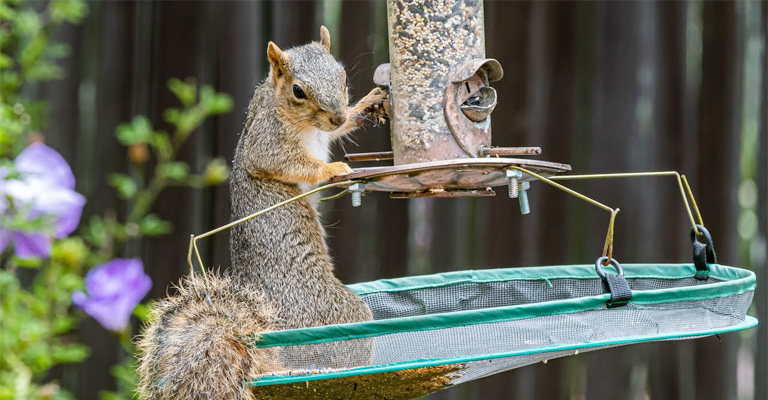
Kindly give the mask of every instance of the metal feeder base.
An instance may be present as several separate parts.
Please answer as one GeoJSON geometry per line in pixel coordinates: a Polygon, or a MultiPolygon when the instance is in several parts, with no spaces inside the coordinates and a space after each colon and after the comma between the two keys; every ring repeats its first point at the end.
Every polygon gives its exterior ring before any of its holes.
{"type": "MultiPolygon", "coordinates": [[[[365,184],[365,192],[377,191],[390,192],[392,198],[439,197],[473,197],[493,195],[492,187],[509,185],[505,170],[512,166],[521,167],[545,177],[572,170],[570,165],[566,164],[528,159],[508,158],[468,158],[379,167],[357,168],[350,174],[334,178],[331,182],[339,182],[347,180],[362,180],[365,184]]],[[[523,174],[519,181],[521,183],[537,179],[527,174],[523,174]]]]}

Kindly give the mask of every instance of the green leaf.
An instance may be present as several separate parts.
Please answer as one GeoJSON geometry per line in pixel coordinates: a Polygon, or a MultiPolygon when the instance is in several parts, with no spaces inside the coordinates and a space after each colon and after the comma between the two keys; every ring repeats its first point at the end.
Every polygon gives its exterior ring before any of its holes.
{"type": "MultiPolygon", "coordinates": [[[[16,168],[13,160],[6,159],[0,158],[0,169],[3,169],[5,171],[5,175],[4,180],[20,179],[21,175],[19,171],[16,168]]],[[[2,117],[0,117],[0,121],[2,121],[2,117]]]]}
{"type": "Polygon", "coordinates": [[[205,184],[210,185],[215,185],[220,184],[226,182],[229,177],[229,168],[227,162],[222,158],[215,158],[209,162],[207,166],[203,175],[204,177],[205,184]]]}
{"type": "Polygon", "coordinates": [[[41,343],[38,342],[26,349],[25,354],[28,364],[34,372],[39,372],[47,370],[53,366],[54,359],[51,353],[49,352],[48,347],[41,343]]]}
{"type": "Polygon", "coordinates": [[[126,357],[126,359],[120,364],[115,365],[110,368],[112,375],[116,378],[117,388],[116,392],[107,392],[105,391],[99,392],[100,400],[129,400],[134,398],[135,389],[138,383],[138,376],[136,371],[137,367],[135,358],[131,357],[126,357]]]}
{"type": "Polygon", "coordinates": [[[143,235],[150,236],[156,236],[165,234],[170,233],[173,229],[173,224],[167,221],[163,220],[154,214],[150,214],[144,217],[140,223],[140,231],[143,235]]]}
{"type": "Polygon", "coordinates": [[[32,268],[39,268],[42,262],[42,259],[37,257],[24,258],[20,258],[15,256],[12,256],[13,264],[19,267],[32,268]]]}
{"type": "Polygon", "coordinates": [[[29,205],[19,204],[17,202],[17,207],[15,208],[15,212],[10,215],[6,215],[2,220],[3,226],[11,230],[26,232],[37,232],[41,231],[53,235],[55,216],[51,215],[46,215],[36,216],[30,215],[31,209],[29,205]]]}
{"type": "Polygon", "coordinates": [[[62,363],[77,363],[86,359],[90,354],[90,348],[85,345],[77,343],[54,346],[52,349],[52,357],[55,362],[62,363]]]}
{"type": "Polygon", "coordinates": [[[124,174],[111,174],[108,180],[109,184],[116,189],[120,198],[125,199],[132,199],[137,194],[138,188],[136,182],[130,177],[124,174]]]}
{"type": "Polygon", "coordinates": [[[177,108],[171,108],[164,110],[163,115],[164,120],[169,123],[178,126],[181,120],[183,114],[181,110],[177,108]]]}
{"type": "Polygon", "coordinates": [[[177,127],[177,134],[184,139],[186,139],[187,135],[199,126],[203,121],[205,114],[202,109],[198,107],[187,109],[177,113],[172,111],[165,115],[166,120],[173,121],[172,123],[177,127]]]}
{"type": "MultiPolygon", "coordinates": [[[[58,284],[59,288],[69,293],[75,290],[79,290],[83,288],[84,282],[84,278],[80,274],[70,273],[64,273],[60,278],[58,284]]],[[[71,297],[67,296],[67,299],[71,299],[71,297]]]]}
{"type": "Polygon", "coordinates": [[[117,137],[121,144],[128,146],[133,144],[150,142],[153,137],[154,132],[149,119],[145,116],[140,115],[133,118],[133,120],[129,123],[125,123],[118,126],[117,131],[117,137]]]}
{"type": "Polygon", "coordinates": [[[0,69],[10,68],[13,64],[13,59],[7,55],[5,54],[0,53],[0,69]]]}
{"type": "Polygon", "coordinates": [[[107,245],[109,238],[107,227],[103,219],[97,216],[92,216],[88,225],[84,229],[83,237],[89,242],[95,246],[101,248],[105,247],[107,245]]]}
{"type": "Polygon", "coordinates": [[[62,79],[64,75],[64,70],[57,65],[48,62],[38,61],[28,68],[26,72],[25,78],[30,81],[41,81],[62,79]]]}
{"type": "Polygon", "coordinates": [[[33,68],[40,68],[41,66],[35,63],[47,44],[47,38],[41,35],[35,37],[30,41],[27,42],[21,49],[19,60],[22,67],[27,69],[26,74],[29,75],[33,68]]]}
{"type": "Polygon", "coordinates": [[[7,2],[0,2],[0,19],[9,20],[13,19],[16,16],[17,12],[14,8],[9,7],[6,3],[7,2]]]}
{"type": "Polygon", "coordinates": [[[15,286],[18,284],[17,279],[13,272],[0,269],[0,287],[4,288],[9,287],[15,286]]]}
{"type": "Polygon", "coordinates": [[[224,93],[216,93],[212,87],[206,85],[201,89],[200,96],[200,103],[203,109],[208,113],[212,115],[230,112],[233,106],[233,102],[230,96],[224,93]]]}
{"type": "Polygon", "coordinates": [[[0,71],[0,90],[7,92],[11,92],[15,91],[18,86],[21,83],[19,75],[16,71],[10,70],[0,71]]]}
{"type": "Polygon", "coordinates": [[[85,2],[78,0],[52,0],[49,6],[52,21],[58,24],[64,21],[74,24],[78,24],[85,16],[87,14],[88,8],[85,2]]]}
{"type": "Polygon", "coordinates": [[[189,165],[183,162],[168,162],[163,164],[162,164],[157,167],[157,173],[158,177],[177,181],[181,181],[185,179],[189,174],[189,165]]]}
{"type": "Polygon", "coordinates": [[[99,394],[99,399],[102,400],[125,400],[121,396],[115,393],[106,391],[100,391],[99,394]]]}
{"type": "Polygon", "coordinates": [[[149,318],[150,312],[150,307],[146,304],[140,303],[135,307],[133,311],[133,315],[137,317],[138,319],[144,323],[146,323],[149,318]]]}
{"type": "Polygon", "coordinates": [[[171,142],[168,136],[165,132],[158,132],[153,135],[151,140],[149,143],[152,147],[156,149],[158,153],[161,160],[166,160],[172,157],[173,149],[171,142]]]}
{"type": "Polygon", "coordinates": [[[75,236],[56,241],[55,240],[51,257],[52,261],[58,262],[70,268],[70,270],[79,270],[84,265],[85,259],[88,255],[89,251],[82,238],[75,236]]]}
{"type": "Polygon", "coordinates": [[[69,332],[75,325],[77,320],[70,316],[66,316],[62,317],[58,317],[53,319],[52,329],[54,334],[61,334],[69,332]]]}
{"type": "Polygon", "coordinates": [[[59,388],[57,384],[57,387],[58,391],[56,392],[51,400],[77,400],[77,399],[73,394],[68,391],[64,389],[59,388]]]}
{"type": "Polygon", "coordinates": [[[192,78],[187,78],[184,82],[177,78],[171,78],[168,82],[168,88],[178,99],[184,107],[190,107],[195,103],[196,91],[196,81],[192,78]]]}
{"type": "Polygon", "coordinates": [[[51,43],[43,49],[43,55],[49,58],[55,59],[59,59],[64,58],[70,55],[70,48],[67,44],[63,43],[51,43]]]}
{"type": "Polygon", "coordinates": [[[40,17],[34,10],[28,9],[26,10],[20,11],[16,14],[14,23],[15,33],[18,35],[24,37],[30,37],[38,35],[42,28],[42,22],[40,17]]]}

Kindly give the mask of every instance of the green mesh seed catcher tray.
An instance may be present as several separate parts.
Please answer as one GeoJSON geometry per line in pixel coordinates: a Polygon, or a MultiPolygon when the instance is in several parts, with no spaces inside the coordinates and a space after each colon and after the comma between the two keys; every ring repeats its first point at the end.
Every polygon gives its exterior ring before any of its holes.
{"type": "MultiPolygon", "coordinates": [[[[513,163],[501,168],[520,171],[523,179],[542,181],[611,213],[603,254],[594,264],[462,271],[368,282],[347,286],[366,302],[374,314],[374,321],[255,333],[251,345],[279,358],[281,369],[246,379],[259,399],[352,398],[410,399],[515,368],[568,355],[641,342],[688,339],[752,328],[758,320],[746,315],[755,290],[755,275],[751,271],[718,264],[710,233],[705,227],[686,179],[675,172],[660,172],[555,176],[545,177],[513,163]],[[675,176],[692,228],[693,264],[621,264],[612,258],[614,223],[618,211],[561,185],[553,180],[675,176]],[[697,224],[689,200],[698,219],[697,224]]],[[[192,256],[203,266],[197,241],[322,190],[353,185],[360,181],[346,181],[325,185],[191,239],[188,262],[193,269],[192,256]]]]}
{"type": "Polygon", "coordinates": [[[758,321],[746,315],[755,289],[755,275],[747,270],[716,264],[709,265],[709,280],[695,279],[696,267],[692,264],[630,264],[622,267],[632,298],[624,306],[610,307],[611,295],[592,265],[580,265],[465,271],[370,282],[348,286],[364,299],[374,313],[375,321],[263,333],[255,343],[255,347],[276,349],[286,370],[255,377],[249,383],[261,394],[283,398],[308,392],[342,394],[389,391],[387,399],[413,397],[530,364],[582,352],[648,341],[685,339],[740,330],[755,326],[758,321]],[[360,339],[373,339],[374,356],[370,365],[346,369],[330,369],[306,359],[305,353],[322,353],[322,348],[360,339]]]}

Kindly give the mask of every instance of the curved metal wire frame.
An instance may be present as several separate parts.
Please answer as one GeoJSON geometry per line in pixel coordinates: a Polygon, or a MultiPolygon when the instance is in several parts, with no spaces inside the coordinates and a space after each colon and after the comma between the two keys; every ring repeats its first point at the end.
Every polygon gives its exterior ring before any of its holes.
{"type": "MultiPolygon", "coordinates": [[[[616,216],[620,210],[619,208],[614,209],[574,190],[557,183],[552,180],[553,177],[547,178],[521,167],[512,166],[510,169],[518,170],[551,185],[556,188],[572,195],[597,207],[605,210],[610,213],[610,218],[602,255],[604,257],[606,257],[609,264],[612,258],[614,229],[615,220],[616,216]]],[[[607,266],[608,264],[603,264],[607,266]]]]}
{"type": "Polygon", "coordinates": [[[675,171],[661,171],[657,172],[618,173],[598,174],[574,175],[562,175],[550,177],[549,180],[575,180],[598,179],[637,177],[675,176],[684,206],[688,215],[692,228],[697,235],[701,237],[702,233],[697,229],[695,220],[688,200],[690,200],[700,225],[705,226],[704,222],[694,196],[685,175],[682,175],[675,171]]]}
{"type": "MultiPolygon", "coordinates": [[[[347,187],[352,184],[360,182],[360,181],[352,180],[348,181],[333,183],[316,188],[254,213],[250,215],[229,223],[225,225],[199,235],[190,235],[190,244],[187,257],[187,261],[190,269],[190,274],[194,276],[194,267],[192,259],[192,253],[194,252],[200,267],[206,289],[210,294],[210,287],[206,271],[197,243],[198,240],[211,236],[276,209],[308,196],[326,189],[338,187],[347,187]]],[[[345,190],[338,194],[330,197],[327,199],[333,199],[341,197],[349,191],[345,190]]]]}
{"type": "MultiPolygon", "coordinates": [[[[701,236],[702,234],[697,227],[690,205],[688,201],[690,199],[700,225],[704,227],[704,222],[693,194],[685,176],[675,171],[644,172],[630,173],[589,174],[581,175],[560,175],[547,178],[543,177],[519,167],[511,167],[528,174],[553,186],[577,197],[611,213],[608,230],[602,255],[611,259],[613,247],[614,221],[619,209],[612,209],[585,196],[573,190],[554,182],[556,180],[577,180],[644,177],[671,176],[675,177],[680,191],[681,197],[693,229],[697,236],[701,236]]],[[[609,264],[604,263],[605,267],[609,264]]]]}
{"type": "MultiPolygon", "coordinates": [[[[615,220],[620,209],[610,207],[574,190],[555,182],[555,180],[577,180],[661,176],[676,176],[682,199],[694,231],[698,235],[702,235],[698,229],[688,200],[692,203],[700,225],[704,225],[699,209],[686,178],[675,171],[598,174],[576,175],[563,175],[547,178],[525,168],[511,165],[508,169],[514,169],[531,176],[610,213],[610,218],[602,255],[610,261],[612,257],[615,220]]],[[[220,227],[199,235],[191,235],[187,259],[190,270],[190,274],[194,274],[194,267],[192,257],[193,251],[200,267],[206,289],[209,291],[209,283],[205,267],[197,244],[198,240],[208,237],[293,202],[326,189],[338,187],[347,187],[352,184],[362,182],[355,180],[349,180],[325,185],[306,192],[264,209],[220,227]]],[[[348,193],[347,189],[336,194],[320,200],[324,201],[335,200],[342,197],[348,193]]]]}

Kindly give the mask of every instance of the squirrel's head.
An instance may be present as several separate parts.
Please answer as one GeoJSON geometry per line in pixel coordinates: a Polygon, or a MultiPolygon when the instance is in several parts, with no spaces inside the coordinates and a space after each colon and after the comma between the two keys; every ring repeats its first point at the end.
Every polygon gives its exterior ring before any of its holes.
{"type": "Polygon", "coordinates": [[[278,112],[286,119],[301,130],[309,128],[316,128],[326,131],[334,131],[347,120],[349,99],[346,73],[342,64],[337,61],[330,52],[331,45],[329,31],[323,26],[321,30],[321,40],[283,51],[273,42],[269,42],[267,53],[270,64],[270,78],[275,89],[275,99],[278,112]]]}

